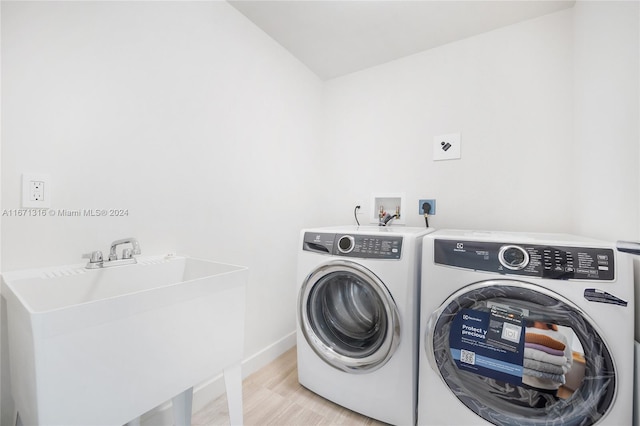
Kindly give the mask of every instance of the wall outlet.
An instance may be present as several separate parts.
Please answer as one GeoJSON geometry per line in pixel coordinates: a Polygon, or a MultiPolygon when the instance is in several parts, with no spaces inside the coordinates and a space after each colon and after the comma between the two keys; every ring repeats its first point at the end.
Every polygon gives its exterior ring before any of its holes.
{"type": "Polygon", "coordinates": [[[44,200],[44,181],[29,181],[29,197],[30,201],[40,201],[44,200]]]}
{"type": "Polygon", "coordinates": [[[428,214],[429,215],[431,216],[436,214],[436,200],[434,199],[420,199],[418,203],[419,211],[419,215],[424,215],[424,211],[423,207],[425,203],[428,203],[431,207],[428,214]]]}
{"type": "Polygon", "coordinates": [[[433,146],[433,160],[435,161],[444,160],[461,159],[461,138],[460,133],[452,133],[454,134],[439,135],[434,137],[433,146]]]}
{"type": "Polygon", "coordinates": [[[51,180],[50,176],[46,174],[24,173],[22,176],[22,208],[47,208],[51,207],[51,180]]]}

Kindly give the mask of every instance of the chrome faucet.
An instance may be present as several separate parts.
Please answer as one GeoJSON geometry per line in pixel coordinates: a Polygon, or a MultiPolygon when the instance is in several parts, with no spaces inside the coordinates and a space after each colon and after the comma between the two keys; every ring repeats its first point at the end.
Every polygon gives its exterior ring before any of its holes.
{"type": "Polygon", "coordinates": [[[136,238],[128,238],[117,240],[111,243],[111,245],[109,257],[109,261],[113,261],[118,260],[116,250],[117,246],[124,244],[131,244],[133,248],[129,249],[124,249],[123,252],[122,259],[131,259],[133,255],[140,255],[141,251],[139,243],[136,238]]]}
{"type": "Polygon", "coordinates": [[[87,269],[95,269],[121,265],[132,264],[137,263],[136,259],[132,256],[141,254],[140,246],[136,238],[126,238],[124,239],[116,240],[111,244],[109,257],[108,255],[108,261],[103,260],[103,255],[101,251],[95,251],[82,255],[83,259],[88,257],[89,261],[86,266],[87,269]],[[116,252],[118,245],[131,244],[132,248],[124,248],[122,251],[122,256],[119,260],[116,252]]]}

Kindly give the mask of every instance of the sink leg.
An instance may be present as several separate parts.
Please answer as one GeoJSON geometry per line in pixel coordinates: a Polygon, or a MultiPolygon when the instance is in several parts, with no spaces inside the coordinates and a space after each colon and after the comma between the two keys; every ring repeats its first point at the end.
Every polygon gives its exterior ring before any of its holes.
{"type": "Polygon", "coordinates": [[[141,425],[140,421],[140,417],[138,417],[125,424],[125,426],[139,426],[141,425]]]}
{"type": "Polygon", "coordinates": [[[174,423],[177,426],[190,426],[191,424],[192,407],[193,393],[193,388],[190,388],[171,399],[172,400],[174,423]]]}
{"type": "Polygon", "coordinates": [[[242,389],[242,377],[241,366],[239,363],[224,370],[224,376],[227,395],[229,413],[230,423],[233,426],[238,426],[243,425],[243,412],[242,389]]]}

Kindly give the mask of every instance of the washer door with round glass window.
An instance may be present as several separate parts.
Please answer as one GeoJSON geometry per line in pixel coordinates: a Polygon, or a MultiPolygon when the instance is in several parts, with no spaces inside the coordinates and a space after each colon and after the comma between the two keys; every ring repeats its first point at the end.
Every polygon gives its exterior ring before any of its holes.
{"type": "Polygon", "coordinates": [[[430,317],[425,338],[425,350],[432,366],[460,402],[479,416],[496,425],[590,425],[598,422],[612,406],[616,391],[616,373],[611,354],[603,337],[598,332],[592,321],[573,303],[556,293],[530,283],[514,280],[491,280],[468,285],[450,296],[430,317]]]}
{"type": "Polygon", "coordinates": [[[330,365],[341,370],[354,373],[363,373],[373,371],[384,365],[392,356],[399,343],[400,337],[400,319],[397,307],[388,289],[378,277],[362,265],[348,261],[336,260],[320,266],[307,277],[300,290],[298,303],[299,309],[299,321],[306,340],[318,356],[330,365]]]}

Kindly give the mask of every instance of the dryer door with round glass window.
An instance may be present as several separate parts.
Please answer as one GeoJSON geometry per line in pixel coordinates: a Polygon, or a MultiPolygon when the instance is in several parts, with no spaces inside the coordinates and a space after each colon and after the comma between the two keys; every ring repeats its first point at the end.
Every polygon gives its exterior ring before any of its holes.
{"type": "Polygon", "coordinates": [[[611,407],[616,392],[616,373],[611,354],[603,337],[598,333],[591,320],[574,304],[557,294],[539,286],[517,280],[490,280],[469,285],[450,296],[430,318],[424,348],[431,363],[448,387],[465,406],[489,422],[499,425],[590,425],[598,422],[611,407]]]}
{"type": "Polygon", "coordinates": [[[348,261],[333,261],[321,266],[309,275],[303,284],[299,296],[299,319],[304,336],[317,355],[329,364],[343,371],[358,373],[372,371],[382,366],[388,361],[399,344],[400,334],[400,323],[398,309],[392,297],[384,283],[368,269],[356,263],[348,261]]]}

